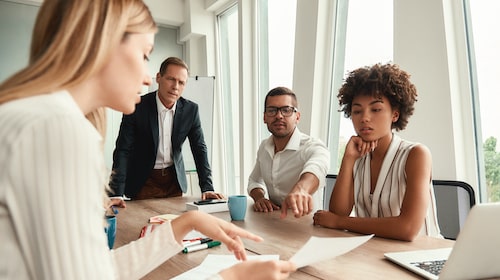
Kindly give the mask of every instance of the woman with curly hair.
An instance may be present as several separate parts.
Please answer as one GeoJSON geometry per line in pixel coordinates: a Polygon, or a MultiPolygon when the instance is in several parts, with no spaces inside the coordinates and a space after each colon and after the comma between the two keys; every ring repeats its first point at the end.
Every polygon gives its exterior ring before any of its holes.
{"type": "Polygon", "coordinates": [[[351,119],[357,135],[351,137],[347,144],[330,202],[329,211],[320,210],[314,214],[314,224],[330,228],[341,229],[388,238],[411,241],[419,235],[440,236],[437,222],[432,182],[432,163],[431,154],[426,146],[401,139],[393,130],[399,131],[405,128],[414,110],[414,104],[417,100],[417,92],[415,86],[409,81],[410,75],[393,64],[377,64],[370,67],[363,67],[350,72],[338,95],[339,103],[344,114],[351,119]]]}

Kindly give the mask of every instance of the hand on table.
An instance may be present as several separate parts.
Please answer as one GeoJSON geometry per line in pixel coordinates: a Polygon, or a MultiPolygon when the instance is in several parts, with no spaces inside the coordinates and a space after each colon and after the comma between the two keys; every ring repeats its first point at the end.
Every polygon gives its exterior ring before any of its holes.
{"type": "Polygon", "coordinates": [[[224,199],[224,195],[217,193],[216,193],[212,191],[210,191],[202,193],[202,197],[201,198],[202,200],[211,199],[224,199]]]}
{"type": "Polygon", "coordinates": [[[109,207],[114,206],[120,207],[122,208],[126,208],[126,203],[123,199],[119,198],[110,198],[109,205],[109,207]]]}
{"type": "Polygon", "coordinates": [[[254,211],[257,212],[271,212],[275,210],[279,210],[280,208],[279,206],[273,203],[269,200],[263,197],[257,200],[256,200],[253,206],[254,211]]]}
{"type": "Polygon", "coordinates": [[[281,214],[281,218],[286,218],[288,209],[291,209],[293,214],[297,218],[310,214],[313,210],[313,200],[311,195],[307,192],[303,190],[298,189],[297,191],[293,191],[288,194],[285,198],[282,204],[281,209],[282,209],[281,214]]]}
{"type": "Polygon", "coordinates": [[[229,268],[225,269],[220,272],[220,276],[225,280],[236,279],[249,279],[247,278],[255,279],[276,280],[285,279],[289,277],[290,273],[294,272],[296,269],[295,265],[291,262],[278,260],[267,261],[253,260],[249,260],[237,264],[229,268]]]}
{"type": "Polygon", "coordinates": [[[329,228],[336,228],[336,221],[338,216],[332,212],[324,210],[319,210],[314,214],[313,219],[313,224],[329,228]]]}

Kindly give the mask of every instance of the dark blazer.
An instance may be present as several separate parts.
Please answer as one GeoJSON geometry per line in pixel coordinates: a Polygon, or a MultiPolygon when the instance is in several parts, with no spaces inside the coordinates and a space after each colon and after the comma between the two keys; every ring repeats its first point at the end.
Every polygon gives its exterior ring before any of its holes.
{"type": "MultiPolygon", "coordinates": [[[[109,184],[112,190],[111,196],[120,196],[124,194],[130,197],[135,196],[143,186],[154,167],[158,149],[159,139],[158,114],[155,91],[141,97],[141,102],[137,104],[135,112],[129,115],[123,115],[119,133],[116,142],[116,147],[113,154],[113,170],[109,184]]],[[[199,184],[202,192],[213,191],[211,169],[208,161],[207,150],[200,121],[198,105],[180,96],[177,103],[173,121],[172,136],[171,136],[173,159],[178,182],[183,192],[187,192],[187,181],[182,152],[182,146],[187,137],[189,141],[199,179],[199,184]]]]}

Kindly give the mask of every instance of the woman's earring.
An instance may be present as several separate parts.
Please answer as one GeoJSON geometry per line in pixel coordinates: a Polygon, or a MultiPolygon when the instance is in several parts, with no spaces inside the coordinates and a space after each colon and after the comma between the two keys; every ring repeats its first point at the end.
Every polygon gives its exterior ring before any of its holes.
{"type": "Polygon", "coordinates": [[[397,122],[399,118],[399,114],[397,114],[393,116],[393,120],[392,121],[393,123],[397,122]]]}

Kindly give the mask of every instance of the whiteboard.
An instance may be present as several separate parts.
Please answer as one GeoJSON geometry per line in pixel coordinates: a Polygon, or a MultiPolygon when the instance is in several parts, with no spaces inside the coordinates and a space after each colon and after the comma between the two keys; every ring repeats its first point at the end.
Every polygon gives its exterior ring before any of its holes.
{"type": "MultiPolygon", "coordinates": [[[[189,77],[182,96],[183,97],[192,101],[198,104],[201,123],[207,148],[208,158],[209,164],[212,165],[212,153],[213,131],[213,119],[214,97],[214,92],[215,76],[206,76],[204,77],[196,76],[194,77],[189,77]]],[[[188,138],[183,145],[183,155],[186,172],[196,170],[196,168],[189,144],[188,138]]]]}

